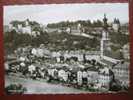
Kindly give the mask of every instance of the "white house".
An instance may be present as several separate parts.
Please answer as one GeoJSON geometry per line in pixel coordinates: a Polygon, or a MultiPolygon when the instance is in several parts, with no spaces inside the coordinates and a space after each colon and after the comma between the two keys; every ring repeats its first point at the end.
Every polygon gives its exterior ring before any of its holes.
{"type": "Polygon", "coordinates": [[[100,69],[99,74],[99,76],[98,81],[100,85],[101,83],[101,86],[106,87],[108,89],[109,89],[110,84],[114,77],[114,75],[111,69],[110,69],[106,67],[102,68],[104,69],[100,69]]]}
{"type": "Polygon", "coordinates": [[[22,33],[26,33],[30,35],[31,35],[32,32],[31,27],[32,26],[27,26],[22,28],[22,33]]]}

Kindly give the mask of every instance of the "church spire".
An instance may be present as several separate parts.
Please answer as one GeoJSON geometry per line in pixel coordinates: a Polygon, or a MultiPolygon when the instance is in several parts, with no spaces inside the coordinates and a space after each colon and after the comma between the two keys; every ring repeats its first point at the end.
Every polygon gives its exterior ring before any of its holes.
{"type": "Polygon", "coordinates": [[[103,26],[105,30],[107,30],[108,24],[107,23],[108,19],[106,18],[106,14],[104,14],[103,23],[104,25],[103,26]]]}

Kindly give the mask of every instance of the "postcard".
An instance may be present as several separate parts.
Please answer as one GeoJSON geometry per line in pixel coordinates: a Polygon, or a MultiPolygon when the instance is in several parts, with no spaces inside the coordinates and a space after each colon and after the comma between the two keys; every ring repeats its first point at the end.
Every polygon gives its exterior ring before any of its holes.
{"type": "Polygon", "coordinates": [[[3,12],[4,42],[5,62],[4,66],[5,70],[5,90],[6,94],[76,94],[99,93],[109,93],[128,92],[130,85],[130,73],[129,69],[130,63],[129,27],[129,16],[128,3],[71,3],[67,4],[53,4],[11,5],[6,5],[3,7],[4,11],[3,12]]]}

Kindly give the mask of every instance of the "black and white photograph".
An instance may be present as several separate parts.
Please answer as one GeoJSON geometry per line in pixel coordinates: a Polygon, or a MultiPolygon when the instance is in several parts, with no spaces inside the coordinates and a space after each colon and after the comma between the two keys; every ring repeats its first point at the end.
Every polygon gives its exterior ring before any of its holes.
{"type": "Polygon", "coordinates": [[[130,85],[130,50],[129,35],[130,37],[129,28],[129,12],[128,3],[72,3],[68,4],[43,4],[21,5],[8,5],[4,6],[3,17],[4,50],[5,88],[5,93],[10,95],[11,94],[75,94],[98,93],[111,93],[128,92],[130,85]]]}

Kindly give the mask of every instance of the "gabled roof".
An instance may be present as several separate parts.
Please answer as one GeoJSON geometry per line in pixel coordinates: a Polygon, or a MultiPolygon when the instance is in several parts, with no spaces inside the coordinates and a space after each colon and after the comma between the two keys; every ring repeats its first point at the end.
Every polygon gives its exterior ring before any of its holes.
{"type": "Polygon", "coordinates": [[[106,65],[111,67],[115,64],[105,59],[102,59],[101,62],[105,65],[106,65]]]}
{"type": "Polygon", "coordinates": [[[93,65],[92,67],[87,67],[86,70],[90,71],[94,71],[98,72],[99,71],[97,67],[96,69],[93,65]]]}
{"type": "Polygon", "coordinates": [[[106,75],[110,76],[113,75],[113,71],[110,69],[106,67],[102,68],[104,69],[100,69],[99,74],[102,75],[106,75]]]}
{"type": "Polygon", "coordinates": [[[129,67],[129,64],[131,63],[127,62],[121,62],[119,63],[113,67],[117,69],[118,68],[123,69],[127,69],[128,71],[129,67]]]}

